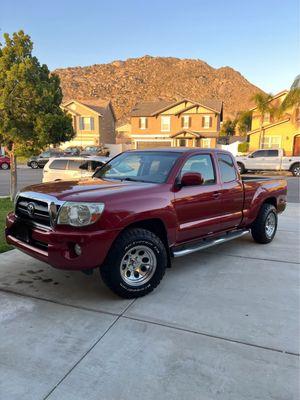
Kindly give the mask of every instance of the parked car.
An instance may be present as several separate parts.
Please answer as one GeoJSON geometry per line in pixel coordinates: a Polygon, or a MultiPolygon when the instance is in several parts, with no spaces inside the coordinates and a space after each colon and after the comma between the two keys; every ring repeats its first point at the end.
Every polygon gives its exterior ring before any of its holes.
{"type": "Polygon", "coordinates": [[[101,146],[86,146],[82,152],[79,154],[82,156],[102,156],[109,157],[110,153],[110,152],[109,148],[101,146]]]}
{"type": "Polygon", "coordinates": [[[58,157],[63,155],[62,151],[59,149],[50,149],[41,153],[40,155],[36,156],[32,156],[27,162],[27,166],[28,166],[34,169],[40,168],[44,168],[44,167],[47,163],[51,157],[58,157]]]}
{"type": "Polygon", "coordinates": [[[63,155],[66,156],[79,156],[83,149],[81,146],[70,146],[63,150],[63,155]]]}
{"type": "Polygon", "coordinates": [[[0,169],[6,170],[10,168],[10,158],[6,156],[1,156],[0,154],[0,169]]]}
{"type": "Polygon", "coordinates": [[[47,182],[65,180],[70,180],[91,177],[94,173],[96,169],[103,166],[110,159],[105,157],[91,157],[87,158],[75,157],[62,157],[58,158],[51,158],[45,166],[43,172],[43,177],[42,181],[47,182]]]}
{"type": "Polygon", "coordinates": [[[164,275],[166,267],[170,267],[172,257],[178,257],[237,238],[251,231],[253,239],[259,243],[270,243],[274,238],[277,227],[277,215],[286,208],[287,182],[281,179],[240,177],[236,163],[231,153],[222,150],[175,148],[167,149],[127,151],[115,157],[97,171],[90,180],[58,182],[29,186],[21,191],[15,200],[15,211],[8,214],[6,222],[6,237],[8,242],[28,254],[57,268],[72,270],[82,270],[88,273],[99,267],[104,282],[118,295],[127,298],[140,297],[152,291],[160,282],[164,275]]]}
{"type": "Polygon", "coordinates": [[[236,157],[240,173],[245,173],[248,171],[262,171],[266,170],[283,171],[290,171],[295,176],[300,176],[300,157],[293,156],[287,157],[284,156],[284,151],[281,149],[267,149],[263,150],[258,150],[253,152],[246,156],[236,157]]]}

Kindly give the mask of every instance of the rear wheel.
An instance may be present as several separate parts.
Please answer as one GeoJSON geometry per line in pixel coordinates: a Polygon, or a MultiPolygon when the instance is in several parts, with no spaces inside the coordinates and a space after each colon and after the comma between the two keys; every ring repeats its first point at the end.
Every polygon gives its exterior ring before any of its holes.
{"type": "Polygon", "coordinates": [[[164,275],[167,264],[167,254],[166,249],[160,238],[153,233],[147,230],[139,228],[134,228],[123,233],[116,241],[113,245],[105,262],[100,268],[101,277],[108,287],[119,296],[126,298],[135,298],[143,296],[152,291],[160,282],[164,275]]]}
{"type": "Polygon", "coordinates": [[[255,241],[259,243],[264,244],[270,243],[273,239],[276,233],[278,220],[276,208],[272,205],[267,203],[263,204],[256,219],[251,228],[252,237],[255,241]]]}
{"type": "Polygon", "coordinates": [[[291,171],[293,175],[293,176],[300,177],[300,163],[298,163],[294,164],[291,168],[291,171]]]}
{"type": "Polygon", "coordinates": [[[30,167],[33,169],[37,169],[39,167],[37,162],[35,161],[31,161],[30,163],[30,167]]]}
{"type": "Polygon", "coordinates": [[[3,162],[0,166],[1,169],[5,170],[9,169],[9,164],[5,162],[3,162]]]}

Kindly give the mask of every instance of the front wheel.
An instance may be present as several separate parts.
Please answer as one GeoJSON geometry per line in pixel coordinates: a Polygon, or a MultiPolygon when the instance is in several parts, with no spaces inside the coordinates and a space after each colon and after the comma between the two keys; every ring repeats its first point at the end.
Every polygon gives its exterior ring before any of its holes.
{"type": "Polygon", "coordinates": [[[251,228],[252,236],[255,241],[259,243],[264,244],[270,243],[273,239],[276,233],[278,220],[277,211],[273,205],[265,203],[267,204],[263,204],[256,219],[251,228]]]}
{"type": "Polygon", "coordinates": [[[126,231],[119,236],[113,245],[104,264],[100,268],[101,278],[112,291],[121,297],[126,298],[135,298],[143,296],[152,291],[160,282],[164,275],[168,260],[166,249],[160,238],[150,231],[139,228],[135,228],[126,231]]]}
{"type": "Polygon", "coordinates": [[[293,176],[300,177],[300,163],[296,163],[298,164],[294,164],[291,168],[291,171],[293,175],[293,176]]]}
{"type": "Polygon", "coordinates": [[[32,161],[30,164],[30,167],[33,169],[37,169],[39,167],[37,162],[36,161],[32,161]]]}
{"type": "Polygon", "coordinates": [[[5,162],[3,162],[0,166],[0,168],[4,170],[8,170],[9,168],[9,164],[5,162]]]}

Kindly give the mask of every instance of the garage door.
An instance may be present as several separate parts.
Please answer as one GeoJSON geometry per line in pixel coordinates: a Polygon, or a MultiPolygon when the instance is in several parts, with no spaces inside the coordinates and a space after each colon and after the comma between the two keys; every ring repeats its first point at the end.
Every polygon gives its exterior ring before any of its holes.
{"type": "Polygon", "coordinates": [[[137,146],[137,149],[157,148],[166,147],[171,147],[171,142],[167,141],[148,141],[150,142],[146,141],[138,141],[136,142],[137,146]]]}

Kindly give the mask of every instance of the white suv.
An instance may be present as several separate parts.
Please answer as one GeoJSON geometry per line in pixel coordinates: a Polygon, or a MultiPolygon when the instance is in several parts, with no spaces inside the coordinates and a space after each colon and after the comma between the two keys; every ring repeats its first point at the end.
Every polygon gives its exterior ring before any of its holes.
{"type": "Polygon", "coordinates": [[[111,158],[103,157],[91,157],[87,158],[73,157],[62,157],[58,158],[51,158],[45,166],[43,172],[43,183],[48,182],[64,180],[76,180],[81,178],[90,177],[93,175],[96,169],[103,166],[111,158]]]}

